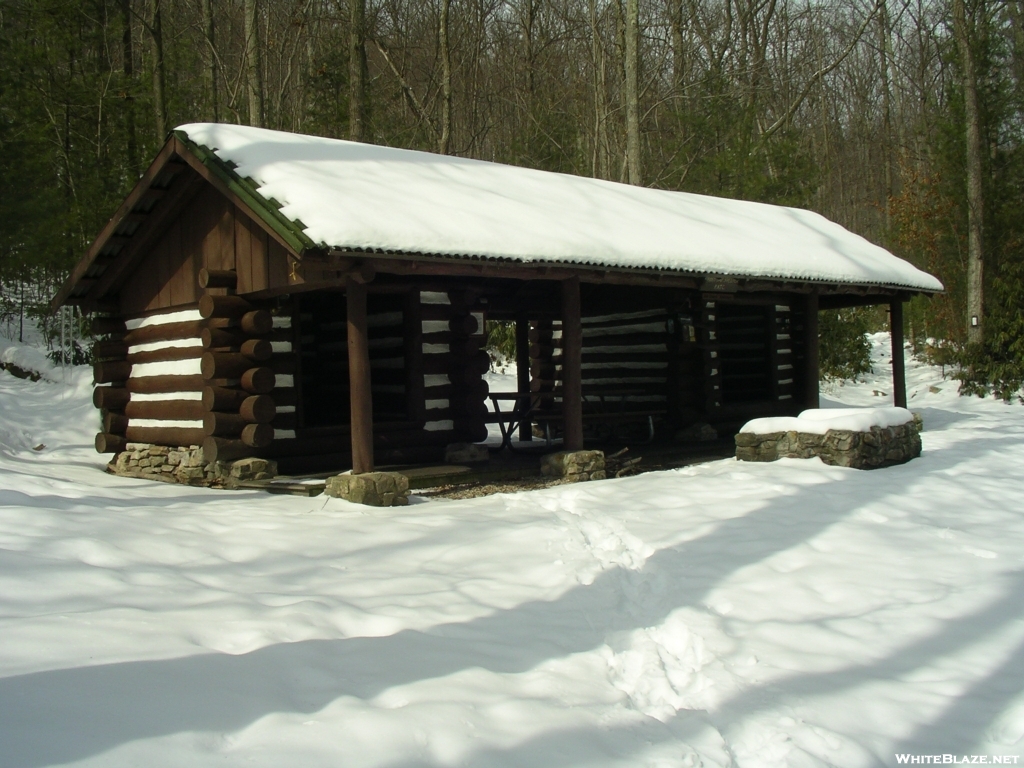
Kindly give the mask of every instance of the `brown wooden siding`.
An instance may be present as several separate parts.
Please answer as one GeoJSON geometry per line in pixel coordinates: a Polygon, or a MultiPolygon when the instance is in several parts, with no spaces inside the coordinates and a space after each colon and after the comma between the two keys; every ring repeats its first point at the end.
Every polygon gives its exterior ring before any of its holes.
{"type": "MultiPolygon", "coordinates": [[[[124,315],[136,315],[197,302],[202,292],[198,285],[199,269],[236,270],[238,278],[236,292],[241,295],[287,286],[289,267],[287,250],[270,236],[260,223],[251,219],[211,186],[204,184],[181,212],[156,240],[149,253],[125,282],[120,291],[121,310],[124,315]]],[[[212,288],[207,292],[222,296],[228,289],[212,288]]]]}

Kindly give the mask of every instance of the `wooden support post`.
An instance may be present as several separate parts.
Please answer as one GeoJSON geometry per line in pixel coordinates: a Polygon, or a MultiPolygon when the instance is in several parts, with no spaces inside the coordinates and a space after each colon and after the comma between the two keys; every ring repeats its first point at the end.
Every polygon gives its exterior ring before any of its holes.
{"type": "Polygon", "coordinates": [[[893,402],[896,407],[907,408],[905,364],[903,328],[903,311],[902,302],[898,299],[890,303],[890,320],[892,363],[893,393],[893,402]]]}
{"type": "MultiPolygon", "coordinates": [[[[515,321],[517,378],[517,391],[521,393],[530,392],[530,373],[531,363],[530,359],[529,322],[525,314],[518,314],[515,321]]],[[[532,441],[532,424],[528,419],[519,424],[519,440],[524,441],[532,441]]]]}
{"type": "Polygon", "coordinates": [[[805,407],[817,409],[820,405],[819,394],[820,365],[819,360],[819,321],[818,317],[819,305],[819,298],[816,293],[812,293],[807,296],[806,305],[805,332],[805,378],[804,385],[805,393],[805,407]]]}
{"type": "Polygon", "coordinates": [[[567,451],[577,451],[583,449],[582,390],[582,337],[580,283],[579,277],[575,276],[562,281],[562,378],[564,421],[564,435],[563,448],[567,451]]]}
{"type": "Polygon", "coordinates": [[[415,421],[426,420],[425,391],[421,296],[418,287],[407,292],[404,303],[404,331],[405,381],[408,415],[410,420],[415,421]]]}
{"type": "Polygon", "coordinates": [[[365,284],[350,277],[346,282],[347,328],[350,388],[352,470],[354,474],[374,471],[372,401],[370,367],[367,327],[367,290],[365,284]]]}

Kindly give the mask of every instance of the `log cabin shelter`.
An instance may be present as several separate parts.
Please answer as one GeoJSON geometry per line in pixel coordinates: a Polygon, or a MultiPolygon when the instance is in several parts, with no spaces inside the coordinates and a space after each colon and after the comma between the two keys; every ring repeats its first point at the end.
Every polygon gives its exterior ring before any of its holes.
{"type": "Polygon", "coordinates": [[[453,157],[225,124],[189,124],[177,129],[54,297],[52,305],[75,304],[94,316],[95,405],[103,412],[96,450],[117,453],[129,442],[174,446],[202,445],[207,460],[260,456],[277,459],[284,471],[371,470],[376,464],[438,461],[450,443],[483,441],[495,416],[488,410],[486,320],[515,323],[519,404],[527,415],[518,433],[526,441],[538,427],[553,429],[568,450],[643,423],[665,440],[706,422],[727,433],[752,417],[795,414],[818,401],[818,310],[882,303],[891,308],[896,404],[906,404],[902,372],[902,301],[943,290],[937,279],[817,214],[797,209],[652,189],[453,157]]]}

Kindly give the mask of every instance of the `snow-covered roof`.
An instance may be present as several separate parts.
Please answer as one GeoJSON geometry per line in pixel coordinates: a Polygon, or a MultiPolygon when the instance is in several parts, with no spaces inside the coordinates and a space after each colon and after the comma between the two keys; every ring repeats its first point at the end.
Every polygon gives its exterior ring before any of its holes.
{"type": "Polygon", "coordinates": [[[647,268],[707,274],[860,284],[930,291],[943,290],[940,281],[824,217],[805,210],[678,192],[666,191],[475,160],[227,124],[188,124],[178,128],[193,142],[206,147],[258,185],[260,195],[280,202],[282,215],[301,222],[310,240],[331,248],[586,265],[609,268],[647,268]]]}

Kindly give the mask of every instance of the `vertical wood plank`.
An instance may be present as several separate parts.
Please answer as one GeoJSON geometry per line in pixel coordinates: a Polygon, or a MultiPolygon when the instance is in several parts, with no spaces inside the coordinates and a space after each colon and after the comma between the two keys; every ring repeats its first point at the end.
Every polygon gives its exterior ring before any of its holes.
{"type": "Polygon", "coordinates": [[[580,287],[579,277],[575,276],[561,282],[562,304],[562,368],[564,427],[563,450],[572,451],[582,450],[583,445],[582,394],[582,333],[580,287]]]}
{"type": "Polygon", "coordinates": [[[235,252],[235,206],[222,198],[219,220],[217,228],[219,233],[219,254],[218,269],[227,270],[234,270],[236,265],[235,252]]]}
{"type": "Polygon", "coordinates": [[[252,258],[250,236],[250,231],[248,225],[248,217],[235,206],[234,212],[235,226],[235,257],[237,280],[236,293],[244,294],[252,291],[252,258]]]}
{"type": "Polygon", "coordinates": [[[907,407],[905,360],[903,329],[903,310],[902,301],[897,300],[890,303],[890,319],[893,389],[893,401],[895,406],[905,408],[907,407]]]}
{"type": "MultiPolygon", "coordinates": [[[[529,321],[524,313],[519,313],[515,320],[517,380],[517,392],[526,393],[530,391],[530,362],[529,339],[529,321]]],[[[524,441],[532,441],[532,423],[528,420],[520,423],[519,430],[519,440],[524,441]]]]}
{"type": "Polygon", "coordinates": [[[268,234],[258,223],[250,219],[248,223],[250,232],[251,252],[251,291],[258,291],[265,290],[269,287],[268,272],[268,234]]]}
{"type": "Polygon", "coordinates": [[[159,288],[155,306],[147,307],[151,309],[164,308],[172,305],[170,278],[172,274],[170,264],[172,253],[180,249],[181,237],[181,230],[180,219],[176,219],[172,225],[168,228],[159,245],[155,262],[156,269],[154,271],[159,288]]]}
{"type": "Polygon", "coordinates": [[[287,250],[273,238],[268,238],[268,253],[267,258],[268,268],[268,288],[275,288],[286,287],[288,283],[288,274],[289,270],[287,250]]]}
{"type": "Polygon", "coordinates": [[[171,301],[174,306],[196,302],[199,296],[198,275],[204,261],[207,236],[214,225],[209,206],[214,189],[207,187],[200,191],[179,218],[181,226],[179,250],[171,255],[171,301]]]}
{"type": "Polygon", "coordinates": [[[804,330],[805,334],[804,377],[805,408],[816,408],[820,407],[819,394],[819,321],[818,317],[819,305],[819,298],[815,292],[807,296],[806,302],[804,330]]]}
{"type": "Polygon", "coordinates": [[[352,470],[354,474],[374,471],[372,397],[367,327],[367,293],[365,285],[349,278],[346,283],[347,326],[350,387],[352,470]]]}
{"type": "Polygon", "coordinates": [[[217,205],[217,200],[204,194],[200,197],[203,204],[204,222],[201,234],[200,253],[201,257],[200,266],[212,270],[220,270],[220,211],[217,205]]]}

